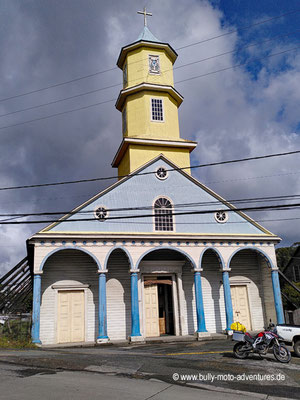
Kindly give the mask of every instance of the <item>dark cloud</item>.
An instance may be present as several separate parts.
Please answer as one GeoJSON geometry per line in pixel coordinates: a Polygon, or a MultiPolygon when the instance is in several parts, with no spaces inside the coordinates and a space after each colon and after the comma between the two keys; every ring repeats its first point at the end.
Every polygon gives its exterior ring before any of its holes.
{"type": "MultiPolygon", "coordinates": [[[[142,29],[142,18],[135,13],[142,6],[139,0],[111,2],[86,0],[43,1],[31,0],[3,0],[0,18],[0,99],[12,96],[114,67],[121,47],[135,40],[142,29]]],[[[279,60],[265,61],[255,81],[246,67],[175,85],[186,98],[180,110],[181,137],[200,141],[193,155],[192,163],[207,162],[300,148],[299,136],[292,133],[298,118],[296,105],[300,95],[300,74],[296,54],[291,54],[280,59],[288,68],[276,68],[279,60]],[[283,106],[286,111],[279,122],[277,115],[283,106]]],[[[121,117],[113,102],[84,110],[2,130],[0,185],[5,186],[78,179],[116,174],[110,164],[121,140],[121,117]]],[[[222,12],[207,1],[192,0],[176,2],[169,0],[162,2],[157,0],[150,3],[153,16],[149,21],[150,29],[159,39],[170,42],[175,48],[227,31],[235,27],[222,21],[222,12]]],[[[299,193],[298,175],[286,175],[279,183],[277,178],[243,179],[266,175],[273,175],[295,171],[295,158],[195,171],[195,175],[202,180],[210,182],[213,189],[228,198],[299,193]]],[[[109,182],[40,189],[0,192],[0,205],[2,212],[70,210],[109,184],[109,182]]],[[[121,71],[117,70],[59,87],[6,101],[0,102],[0,115],[121,82],[121,71]]],[[[107,100],[117,98],[119,88],[114,88],[45,107],[0,118],[0,127],[11,125],[107,100]]],[[[1,242],[4,247],[1,253],[2,271],[11,267],[25,254],[24,240],[38,230],[40,226],[19,226],[0,227],[1,242]]],[[[237,33],[212,42],[180,51],[177,66],[216,54],[235,49],[240,39],[237,33]]],[[[176,81],[234,65],[236,56],[230,55],[174,71],[176,81]]],[[[284,243],[291,243],[297,239],[297,224],[270,223],[265,225],[273,232],[284,238],[284,243]]],[[[271,50],[286,48],[293,40],[288,43],[277,43],[271,50]]],[[[263,218],[273,218],[280,213],[268,213],[263,218]]]]}

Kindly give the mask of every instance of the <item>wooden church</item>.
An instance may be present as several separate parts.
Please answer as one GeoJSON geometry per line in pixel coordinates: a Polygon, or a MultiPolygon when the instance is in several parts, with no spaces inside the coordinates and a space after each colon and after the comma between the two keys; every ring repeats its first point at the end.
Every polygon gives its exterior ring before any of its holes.
{"type": "Polygon", "coordinates": [[[193,177],[190,170],[190,154],[197,144],[180,137],[178,119],[178,109],[184,98],[174,87],[173,68],[178,53],[168,44],[160,41],[150,32],[146,25],[136,41],[122,48],[117,63],[123,74],[123,86],[115,106],[122,114],[123,138],[111,165],[118,169],[119,180],[115,183],[54,223],[32,236],[28,241],[30,249],[34,252],[34,277],[32,338],[34,343],[45,345],[61,343],[104,342],[122,340],[139,341],[163,335],[194,335],[198,338],[217,332],[229,334],[232,321],[240,321],[249,330],[259,330],[271,319],[282,324],[284,320],[274,245],[280,241],[279,237],[271,233],[193,177]]]}

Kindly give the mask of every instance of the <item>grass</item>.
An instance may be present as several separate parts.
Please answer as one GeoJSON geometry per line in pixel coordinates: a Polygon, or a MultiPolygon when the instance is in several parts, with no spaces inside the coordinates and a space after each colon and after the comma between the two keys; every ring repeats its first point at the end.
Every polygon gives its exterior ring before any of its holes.
{"type": "Polygon", "coordinates": [[[37,348],[35,344],[32,343],[30,339],[27,338],[23,339],[12,339],[5,336],[0,336],[0,348],[19,349],[27,348],[28,349],[32,349],[37,348]]]}
{"type": "Polygon", "coordinates": [[[16,319],[12,319],[7,321],[4,325],[0,326],[0,348],[20,349],[27,348],[36,348],[36,345],[31,342],[31,337],[30,332],[31,324],[29,320],[16,319]]]}

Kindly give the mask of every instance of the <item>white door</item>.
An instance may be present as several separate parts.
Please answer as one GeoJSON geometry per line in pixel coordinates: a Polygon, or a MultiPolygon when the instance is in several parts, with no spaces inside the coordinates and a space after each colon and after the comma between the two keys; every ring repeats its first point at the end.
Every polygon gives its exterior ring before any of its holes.
{"type": "Polygon", "coordinates": [[[144,290],[145,313],[146,321],[146,337],[153,337],[160,336],[159,326],[158,309],[158,296],[157,285],[145,285],[144,290]]]}
{"type": "Polygon", "coordinates": [[[239,322],[245,326],[247,330],[252,330],[251,323],[249,305],[248,299],[247,286],[245,285],[232,285],[231,288],[231,292],[233,311],[234,322],[239,322]]]}
{"type": "Polygon", "coordinates": [[[84,337],[84,291],[59,291],[58,294],[58,343],[79,342],[83,342],[85,338],[84,337]]]}

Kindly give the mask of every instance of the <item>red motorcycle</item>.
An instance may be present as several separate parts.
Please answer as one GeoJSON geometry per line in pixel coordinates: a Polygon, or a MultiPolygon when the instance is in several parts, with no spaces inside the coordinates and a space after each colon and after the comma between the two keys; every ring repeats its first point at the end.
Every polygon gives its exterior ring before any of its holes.
{"type": "Polygon", "coordinates": [[[274,325],[270,325],[267,330],[259,333],[255,336],[251,336],[248,332],[244,333],[240,332],[233,332],[233,340],[238,341],[235,345],[233,350],[235,357],[240,359],[244,359],[248,357],[250,353],[258,353],[262,358],[262,355],[266,355],[270,349],[273,349],[273,353],[276,359],[280,362],[284,363],[288,363],[291,359],[291,354],[283,342],[283,338],[280,337],[277,333],[276,327],[274,325]]]}

